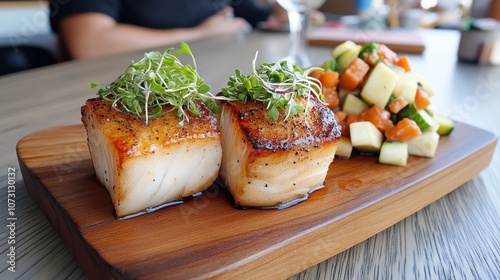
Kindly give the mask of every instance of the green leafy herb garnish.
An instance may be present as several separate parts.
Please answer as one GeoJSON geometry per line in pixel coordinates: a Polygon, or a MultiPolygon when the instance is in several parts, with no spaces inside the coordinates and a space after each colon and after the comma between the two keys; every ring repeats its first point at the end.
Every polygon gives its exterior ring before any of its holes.
{"type": "MultiPolygon", "coordinates": [[[[182,126],[185,121],[189,121],[187,110],[195,115],[199,114],[194,100],[201,100],[212,113],[217,113],[221,110],[216,101],[217,97],[210,92],[210,88],[204,82],[197,72],[196,61],[187,43],[181,42],[180,47],[174,54],[169,54],[174,48],[169,48],[163,53],[156,51],[145,53],[143,58],[137,62],[133,62],[114,82],[99,89],[98,96],[112,103],[113,108],[133,113],[144,119],[147,125],[149,118],[155,118],[163,114],[176,110],[176,114],[181,120],[177,126],[182,126]],[[186,54],[191,57],[193,65],[183,65],[175,55],[186,54]],[[172,109],[164,110],[164,105],[171,105],[172,109]]],[[[92,88],[101,85],[94,83],[89,83],[92,88]]]]}
{"type": "Polygon", "coordinates": [[[305,111],[307,113],[309,102],[312,95],[323,103],[320,84],[318,80],[308,75],[312,70],[317,68],[302,69],[297,66],[284,61],[277,63],[261,63],[257,69],[256,62],[258,53],[257,52],[252,64],[253,68],[253,73],[247,76],[243,75],[239,70],[235,70],[235,75],[230,77],[227,83],[228,87],[222,89],[222,95],[231,99],[236,99],[245,103],[248,99],[262,102],[268,111],[268,116],[275,121],[279,118],[279,109],[284,110],[286,115],[285,119],[289,117],[305,111]],[[307,99],[306,108],[297,100],[298,97],[303,97],[307,99]]]}

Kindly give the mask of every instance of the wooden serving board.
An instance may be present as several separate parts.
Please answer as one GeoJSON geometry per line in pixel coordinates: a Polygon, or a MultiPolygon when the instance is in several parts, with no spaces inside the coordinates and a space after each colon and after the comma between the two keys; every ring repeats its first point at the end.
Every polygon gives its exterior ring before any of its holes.
{"type": "Polygon", "coordinates": [[[121,279],[182,279],[219,277],[235,279],[245,278],[264,279],[288,277],[324,260],[366,239],[408,216],[443,196],[472,178],[489,165],[498,139],[491,133],[459,122],[451,136],[442,138],[434,159],[411,157],[406,168],[379,164],[376,157],[355,155],[349,160],[335,159],[330,168],[324,188],[313,193],[308,200],[284,210],[237,210],[231,204],[226,192],[214,186],[205,191],[203,195],[189,199],[184,204],[172,206],[141,216],[124,220],[116,220],[109,195],[103,186],[96,180],[86,144],[86,134],[82,125],[50,128],[30,135],[20,140],[16,149],[26,187],[34,201],[48,217],[91,280],[112,278],[121,279]]]}

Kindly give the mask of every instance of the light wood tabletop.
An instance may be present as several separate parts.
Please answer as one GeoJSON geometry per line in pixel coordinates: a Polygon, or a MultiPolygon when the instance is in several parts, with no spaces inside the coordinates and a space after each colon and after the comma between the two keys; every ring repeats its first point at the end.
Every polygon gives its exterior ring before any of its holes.
{"type": "MultiPolygon", "coordinates": [[[[143,50],[100,59],[67,62],[24,72],[0,77],[0,132],[2,142],[0,146],[1,188],[0,279],[87,279],[87,276],[47,218],[40,210],[26,191],[16,155],[16,145],[21,138],[43,129],[66,125],[80,124],[80,108],[87,99],[95,96],[95,90],[89,87],[88,82],[108,83],[114,80],[131,62],[142,58],[143,50]],[[9,216],[8,208],[14,208],[14,215],[9,216]],[[9,260],[16,261],[13,269],[9,260]]],[[[348,249],[290,277],[290,279],[500,279],[500,157],[497,144],[491,164],[476,177],[410,216],[348,249]]],[[[456,58],[459,36],[457,31],[427,30],[419,31],[425,42],[426,50],[422,55],[409,55],[413,71],[423,76],[436,92],[432,100],[434,109],[456,120],[500,135],[500,66],[461,63],[456,58]]],[[[213,38],[189,43],[196,58],[200,74],[214,91],[225,86],[228,77],[237,69],[248,74],[254,54],[259,51],[259,61],[276,61],[286,54],[288,43],[287,34],[254,32],[247,35],[213,38]]],[[[312,63],[319,64],[329,58],[331,49],[322,47],[309,47],[312,63]]],[[[435,182],[435,187],[440,188],[440,182],[435,182]]]]}

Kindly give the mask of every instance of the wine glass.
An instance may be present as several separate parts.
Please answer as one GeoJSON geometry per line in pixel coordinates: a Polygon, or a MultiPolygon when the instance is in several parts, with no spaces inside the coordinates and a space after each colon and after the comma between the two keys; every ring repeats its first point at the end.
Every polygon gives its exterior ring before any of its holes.
{"type": "Polygon", "coordinates": [[[290,46],[289,53],[284,59],[302,68],[310,67],[311,63],[307,53],[307,27],[309,23],[309,12],[318,8],[327,0],[276,0],[280,6],[286,10],[288,14],[290,31],[290,38],[291,42],[290,46]]]}

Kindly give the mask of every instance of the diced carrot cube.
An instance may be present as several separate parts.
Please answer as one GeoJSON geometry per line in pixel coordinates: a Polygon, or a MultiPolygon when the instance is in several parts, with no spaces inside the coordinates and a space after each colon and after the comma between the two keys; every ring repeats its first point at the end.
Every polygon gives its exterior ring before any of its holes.
{"type": "Polygon", "coordinates": [[[384,44],[379,44],[378,51],[379,55],[385,58],[390,62],[393,63],[397,61],[397,54],[384,44]]]}
{"type": "Polygon", "coordinates": [[[372,67],[377,63],[380,57],[376,52],[369,52],[371,53],[366,53],[363,55],[363,59],[366,63],[372,67]]]}
{"type": "Polygon", "coordinates": [[[344,122],[347,118],[347,113],[344,111],[339,110],[334,113],[336,118],[337,123],[339,123],[344,122]]]}
{"type": "Polygon", "coordinates": [[[422,110],[428,107],[431,103],[430,98],[426,91],[421,87],[419,86],[417,89],[417,91],[415,96],[414,105],[417,110],[422,110]]]}
{"type": "Polygon", "coordinates": [[[404,118],[398,122],[395,126],[388,128],[385,132],[385,136],[387,141],[391,141],[406,142],[418,136],[422,133],[416,122],[408,118],[404,118]]]}
{"type": "Polygon", "coordinates": [[[390,112],[385,110],[379,106],[375,105],[370,108],[362,112],[360,115],[361,118],[366,121],[370,121],[373,125],[374,124],[383,134],[387,128],[392,126],[393,125],[391,120],[390,119],[390,112]]]}
{"type": "Polygon", "coordinates": [[[396,114],[402,109],[408,105],[408,102],[401,96],[399,96],[391,101],[388,106],[389,111],[394,114],[396,114]]]}
{"type": "Polygon", "coordinates": [[[341,129],[341,136],[350,137],[350,132],[349,125],[347,125],[346,121],[342,121],[344,122],[337,123],[340,125],[341,129]]]}
{"type": "Polygon", "coordinates": [[[348,127],[351,123],[363,121],[363,119],[358,115],[348,115],[346,120],[346,124],[348,127]]]}
{"type": "Polygon", "coordinates": [[[326,103],[328,103],[328,107],[333,110],[334,109],[338,107],[340,103],[338,92],[337,93],[336,89],[328,87],[327,88],[323,87],[322,92],[326,103]]]}
{"type": "Polygon", "coordinates": [[[340,78],[339,83],[339,87],[347,90],[351,91],[357,88],[363,80],[365,76],[368,72],[370,70],[370,66],[363,60],[357,57],[348,67],[340,78]]]}
{"type": "Polygon", "coordinates": [[[315,78],[319,80],[324,71],[319,69],[316,69],[312,70],[309,74],[309,76],[315,78]]]}
{"type": "Polygon", "coordinates": [[[396,60],[395,65],[402,67],[405,71],[406,72],[410,72],[411,70],[411,68],[409,60],[407,56],[401,56],[396,60]]]}
{"type": "Polygon", "coordinates": [[[327,88],[335,88],[335,90],[337,86],[339,81],[339,76],[338,72],[334,71],[325,71],[327,72],[323,72],[319,79],[322,85],[322,87],[327,88]]]}

